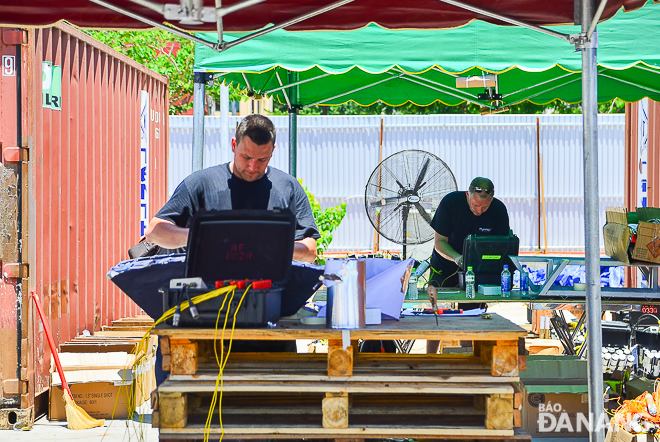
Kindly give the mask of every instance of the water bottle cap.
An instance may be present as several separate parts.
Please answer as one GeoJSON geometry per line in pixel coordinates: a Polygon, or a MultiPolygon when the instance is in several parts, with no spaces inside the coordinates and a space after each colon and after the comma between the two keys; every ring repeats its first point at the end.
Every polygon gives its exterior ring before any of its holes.
{"type": "Polygon", "coordinates": [[[468,266],[467,268],[469,272],[470,271],[472,270],[472,266],[468,266]]]}
{"type": "Polygon", "coordinates": [[[526,267],[528,266],[523,264],[522,267],[523,269],[528,268],[526,267]]]}
{"type": "Polygon", "coordinates": [[[508,265],[505,264],[503,267],[504,269],[508,269],[508,265]]]}

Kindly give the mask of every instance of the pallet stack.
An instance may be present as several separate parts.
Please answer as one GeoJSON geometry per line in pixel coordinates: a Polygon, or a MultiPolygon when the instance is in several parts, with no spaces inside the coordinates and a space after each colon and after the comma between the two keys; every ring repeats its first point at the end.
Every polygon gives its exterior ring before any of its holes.
{"type": "MultiPolygon", "coordinates": [[[[282,322],[274,329],[235,330],[234,339],[266,340],[273,339],[329,339],[328,354],[258,353],[231,353],[222,377],[222,427],[227,438],[457,438],[478,439],[481,435],[506,440],[530,440],[513,427],[521,424],[520,408],[523,395],[513,386],[517,380],[520,360],[519,341],[527,332],[494,314],[494,320],[483,321],[478,318],[466,318],[465,324],[447,321],[437,329],[434,321],[419,321],[427,318],[405,318],[400,321],[348,332],[292,323],[288,325],[282,322]],[[356,353],[357,339],[450,339],[474,340],[474,354],[423,355],[356,353]]],[[[220,352],[221,341],[215,341],[216,330],[200,329],[177,329],[165,327],[154,331],[161,336],[161,349],[171,374],[152,396],[152,424],[160,428],[160,440],[202,440],[219,370],[213,346],[220,352]]],[[[211,438],[218,438],[222,432],[217,405],[209,431],[211,438]]]]}

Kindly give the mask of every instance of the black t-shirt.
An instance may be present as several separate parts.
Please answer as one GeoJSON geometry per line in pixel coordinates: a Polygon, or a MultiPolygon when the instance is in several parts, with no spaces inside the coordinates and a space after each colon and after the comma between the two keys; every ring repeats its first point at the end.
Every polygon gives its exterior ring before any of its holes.
{"type": "MultiPolygon", "coordinates": [[[[431,223],[432,228],[439,234],[448,238],[449,245],[456,251],[462,254],[464,241],[469,234],[487,235],[508,235],[510,227],[508,213],[505,205],[495,197],[487,210],[479,216],[474,215],[470,209],[465,191],[456,191],[445,196],[438,207],[431,223]]],[[[457,266],[454,262],[443,258],[434,248],[431,260],[431,265],[440,275],[434,272],[433,280],[441,287],[454,287],[458,285],[457,266]]]]}
{"type": "Polygon", "coordinates": [[[296,217],[297,222],[295,240],[300,240],[310,237],[316,239],[320,237],[306,193],[300,184],[293,176],[269,166],[266,175],[252,183],[233,176],[229,168],[229,162],[196,172],[185,178],[179,185],[170,199],[155,216],[172,222],[179,227],[190,227],[193,215],[201,210],[238,210],[242,209],[271,210],[275,208],[290,209],[296,217]]]}

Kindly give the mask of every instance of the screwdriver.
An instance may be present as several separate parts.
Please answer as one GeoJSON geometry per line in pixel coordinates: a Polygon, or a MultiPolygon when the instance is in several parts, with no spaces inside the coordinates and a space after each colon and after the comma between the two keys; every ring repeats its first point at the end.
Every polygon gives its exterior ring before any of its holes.
{"type": "Polygon", "coordinates": [[[438,314],[437,295],[437,291],[435,287],[429,284],[428,288],[427,293],[428,291],[428,297],[431,303],[436,322],[436,326],[438,326],[438,320],[437,316],[438,314]]]}

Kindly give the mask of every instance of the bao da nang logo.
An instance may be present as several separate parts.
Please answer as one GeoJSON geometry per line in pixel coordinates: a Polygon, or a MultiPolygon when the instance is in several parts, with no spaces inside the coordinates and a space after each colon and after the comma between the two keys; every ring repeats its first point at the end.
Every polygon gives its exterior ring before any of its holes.
{"type": "Polygon", "coordinates": [[[538,394],[537,397],[528,397],[529,404],[539,410],[537,421],[538,429],[538,433],[560,433],[565,434],[576,433],[580,433],[584,431],[602,431],[608,428],[609,421],[605,413],[601,414],[601,420],[596,422],[594,418],[590,413],[572,412],[567,412],[560,403],[546,402],[541,398],[542,394],[538,394]]]}

